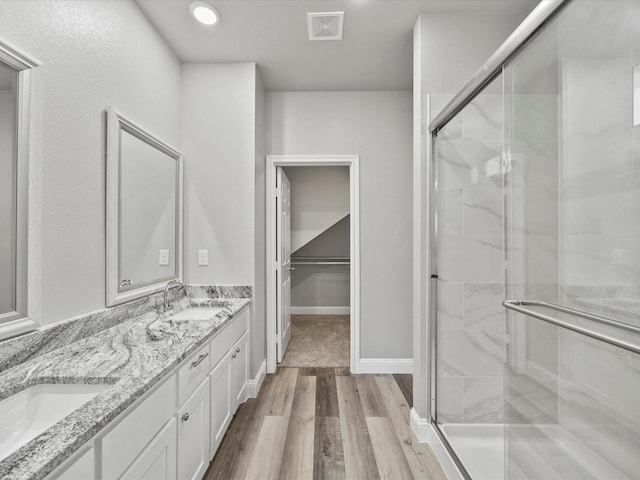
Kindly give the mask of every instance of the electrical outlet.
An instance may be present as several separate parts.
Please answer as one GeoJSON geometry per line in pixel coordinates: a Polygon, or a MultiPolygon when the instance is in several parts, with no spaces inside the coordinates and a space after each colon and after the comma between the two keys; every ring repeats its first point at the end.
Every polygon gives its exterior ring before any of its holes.
{"type": "Polygon", "coordinates": [[[169,264],[169,250],[160,249],[159,252],[159,265],[164,266],[168,266],[169,264]]]}
{"type": "Polygon", "coordinates": [[[198,250],[198,265],[201,266],[207,266],[209,262],[208,257],[208,250],[198,250]]]}

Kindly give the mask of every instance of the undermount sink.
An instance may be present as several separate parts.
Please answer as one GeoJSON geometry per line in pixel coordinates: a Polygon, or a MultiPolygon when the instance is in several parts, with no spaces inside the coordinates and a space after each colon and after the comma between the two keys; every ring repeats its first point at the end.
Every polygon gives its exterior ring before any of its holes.
{"type": "Polygon", "coordinates": [[[97,385],[79,384],[42,384],[27,388],[5,399],[0,402],[0,460],[6,457],[83,405],[97,395],[111,386],[104,384],[97,385]]]}
{"type": "Polygon", "coordinates": [[[174,314],[172,314],[170,318],[177,321],[184,320],[191,320],[195,321],[210,320],[214,319],[217,314],[226,310],[225,307],[217,306],[203,306],[199,307],[194,307],[188,308],[174,314]]]}

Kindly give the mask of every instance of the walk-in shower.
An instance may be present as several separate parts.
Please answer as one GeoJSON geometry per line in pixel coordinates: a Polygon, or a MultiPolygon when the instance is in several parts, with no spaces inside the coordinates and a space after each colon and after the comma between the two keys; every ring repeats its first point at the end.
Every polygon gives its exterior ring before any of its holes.
{"type": "Polygon", "coordinates": [[[454,99],[431,96],[432,109],[443,108],[428,127],[432,136],[431,205],[432,251],[431,256],[432,420],[463,474],[475,480],[532,479],[547,480],[640,479],[640,125],[640,56],[640,2],[619,0],[544,1],[526,22],[530,30],[495,55],[484,77],[480,74],[454,99]]]}

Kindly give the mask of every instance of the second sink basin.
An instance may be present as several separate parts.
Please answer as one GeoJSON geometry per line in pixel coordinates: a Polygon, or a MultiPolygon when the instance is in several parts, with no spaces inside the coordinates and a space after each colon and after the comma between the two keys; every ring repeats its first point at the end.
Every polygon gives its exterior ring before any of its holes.
{"type": "Polygon", "coordinates": [[[27,388],[5,399],[0,402],[0,460],[8,456],[103,391],[112,385],[64,384],[42,384],[27,388]]]}
{"type": "Polygon", "coordinates": [[[191,320],[195,321],[202,320],[209,320],[213,319],[219,313],[225,310],[225,307],[217,306],[204,306],[202,307],[196,307],[188,308],[176,313],[171,315],[171,320],[191,320]]]}

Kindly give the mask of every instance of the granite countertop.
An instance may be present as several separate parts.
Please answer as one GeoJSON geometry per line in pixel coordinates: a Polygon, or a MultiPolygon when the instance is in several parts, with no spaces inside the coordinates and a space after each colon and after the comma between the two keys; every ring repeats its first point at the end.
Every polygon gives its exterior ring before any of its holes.
{"type": "Polygon", "coordinates": [[[199,347],[207,342],[251,302],[250,298],[184,299],[175,304],[174,310],[168,314],[149,312],[124,321],[114,326],[17,365],[0,373],[0,401],[30,386],[41,384],[106,384],[112,385],[59,422],[0,462],[0,479],[32,480],[44,478],[142,395],[167,375],[183,360],[199,347]],[[171,321],[169,315],[199,303],[226,308],[213,319],[202,321],[171,321]]]}

